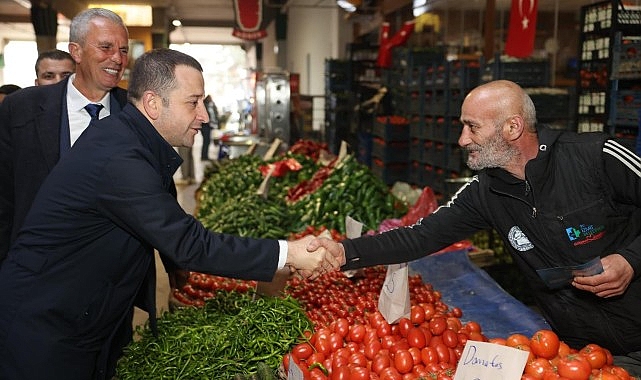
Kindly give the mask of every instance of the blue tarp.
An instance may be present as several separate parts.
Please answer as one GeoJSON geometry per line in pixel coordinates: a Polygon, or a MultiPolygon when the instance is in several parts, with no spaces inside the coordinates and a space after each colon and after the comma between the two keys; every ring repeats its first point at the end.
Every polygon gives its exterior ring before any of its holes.
{"type": "Polygon", "coordinates": [[[457,250],[430,255],[410,263],[410,274],[420,274],[424,283],[429,283],[433,285],[434,289],[440,291],[444,302],[451,307],[458,307],[463,311],[462,321],[475,321],[480,324],[483,334],[489,338],[506,338],[513,333],[520,333],[530,337],[537,331],[541,329],[550,329],[550,327],[541,315],[509,294],[483,270],[470,261],[467,250],[457,250]]]}

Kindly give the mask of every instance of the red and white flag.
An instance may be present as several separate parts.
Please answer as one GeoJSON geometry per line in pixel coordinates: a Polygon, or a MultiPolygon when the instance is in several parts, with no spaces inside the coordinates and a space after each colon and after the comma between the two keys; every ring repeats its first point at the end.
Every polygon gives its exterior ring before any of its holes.
{"type": "Polygon", "coordinates": [[[233,30],[232,35],[239,38],[247,40],[256,40],[264,38],[267,34],[266,29],[264,25],[263,4],[262,0],[232,0],[233,2],[235,15],[235,26],[233,30]]]}
{"type": "Polygon", "coordinates": [[[521,58],[530,56],[533,50],[536,31],[536,24],[538,0],[512,0],[509,26],[505,48],[505,53],[510,56],[521,58]]]}

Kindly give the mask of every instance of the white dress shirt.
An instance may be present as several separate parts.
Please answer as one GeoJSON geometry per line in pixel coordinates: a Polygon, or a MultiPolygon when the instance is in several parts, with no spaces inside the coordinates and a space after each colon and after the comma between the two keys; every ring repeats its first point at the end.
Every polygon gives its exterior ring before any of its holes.
{"type": "MultiPolygon", "coordinates": [[[[67,94],[66,98],[67,104],[67,111],[69,123],[71,145],[73,145],[78,138],[90,123],[91,118],[87,111],[83,108],[89,103],[93,103],[82,94],[73,84],[75,74],[72,74],[67,85],[67,94]]],[[[109,115],[110,115],[110,93],[107,93],[98,103],[104,105],[99,114],[99,120],[109,115]]]]}

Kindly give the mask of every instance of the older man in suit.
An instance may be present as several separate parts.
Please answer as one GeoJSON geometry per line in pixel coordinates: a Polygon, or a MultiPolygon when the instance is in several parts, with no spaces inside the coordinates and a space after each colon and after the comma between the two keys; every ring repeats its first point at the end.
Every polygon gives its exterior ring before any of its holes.
{"type": "Polygon", "coordinates": [[[70,24],[69,51],[76,63],[76,73],[56,84],[26,88],[3,102],[0,108],[0,263],[4,259],[19,230],[41,184],[61,157],[65,154],[88,125],[92,118],[102,118],[119,112],[126,103],[126,90],[117,87],[128,64],[128,30],[119,15],[105,9],[93,8],[79,13],[70,24]]]}

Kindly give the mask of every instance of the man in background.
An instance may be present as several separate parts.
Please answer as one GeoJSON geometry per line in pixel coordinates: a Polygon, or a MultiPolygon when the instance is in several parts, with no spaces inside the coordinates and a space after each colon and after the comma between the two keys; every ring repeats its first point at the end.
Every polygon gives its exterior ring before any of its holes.
{"type": "Polygon", "coordinates": [[[1,86],[0,87],[0,104],[3,102],[6,96],[16,91],[21,89],[21,87],[13,84],[6,84],[1,86]]]}
{"type": "Polygon", "coordinates": [[[35,64],[35,70],[36,74],[35,85],[38,86],[58,83],[75,72],[75,62],[69,53],[58,49],[52,49],[40,53],[35,64]]]}
{"type": "Polygon", "coordinates": [[[126,90],[117,87],[128,64],[128,31],[121,18],[113,12],[105,9],[93,8],[79,13],[70,23],[69,52],[76,64],[76,73],[53,85],[28,87],[9,97],[0,107],[0,196],[0,263],[4,259],[19,230],[41,184],[59,160],[69,149],[89,124],[92,117],[85,107],[89,104],[97,110],[96,117],[100,118],[119,112],[126,103],[126,90]]]}

